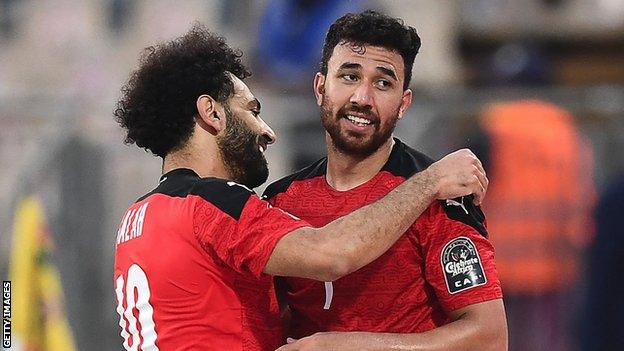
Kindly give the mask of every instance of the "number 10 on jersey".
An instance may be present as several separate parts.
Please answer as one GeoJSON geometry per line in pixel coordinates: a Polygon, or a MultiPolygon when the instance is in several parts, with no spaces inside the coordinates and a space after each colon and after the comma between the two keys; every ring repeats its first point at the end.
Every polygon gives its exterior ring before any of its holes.
{"type": "Polygon", "coordinates": [[[153,316],[153,308],[149,302],[150,292],[147,276],[141,267],[136,264],[129,266],[125,281],[123,273],[116,280],[116,285],[115,289],[117,300],[117,311],[120,316],[119,324],[121,328],[121,335],[124,340],[124,348],[129,351],[157,351],[159,350],[155,343],[157,338],[153,316]]]}

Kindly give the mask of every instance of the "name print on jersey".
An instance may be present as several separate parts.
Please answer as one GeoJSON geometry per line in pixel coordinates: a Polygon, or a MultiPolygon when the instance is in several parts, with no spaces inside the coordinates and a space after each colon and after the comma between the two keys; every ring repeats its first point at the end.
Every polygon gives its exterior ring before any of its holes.
{"type": "Polygon", "coordinates": [[[116,244],[118,245],[127,241],[138,237],[142,235],[143,224],[145,219],[146,210],[150,202],[146,202],[138,208],[130,208],[125,214],[121,225],[118,231],[116,240],[116,244]]]}

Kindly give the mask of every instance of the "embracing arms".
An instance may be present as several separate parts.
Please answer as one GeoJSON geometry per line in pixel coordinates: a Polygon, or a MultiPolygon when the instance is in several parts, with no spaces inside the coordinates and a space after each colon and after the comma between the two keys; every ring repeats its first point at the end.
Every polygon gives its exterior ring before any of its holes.
{"type": "Polygon", "coordinates": [[[391,247],[394,243],[429,206],[436,199],[448,199],[473,194],[476,203],[480,203],[486,192],[488,181],[480,161],[468,149],[462,149],[446,156],[433,164],[427,169],[412,176],[380,200],[363,207],[320,228],[305,227],[294,230],[279,240],[264,269],[265,274],[302,277],[326,281],[333,281],[360,268],[374,260],[391,247]]]}

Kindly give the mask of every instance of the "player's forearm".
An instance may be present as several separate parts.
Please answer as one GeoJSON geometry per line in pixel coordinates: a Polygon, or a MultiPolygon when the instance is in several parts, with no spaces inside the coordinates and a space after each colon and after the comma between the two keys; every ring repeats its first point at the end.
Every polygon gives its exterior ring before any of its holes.
{"type": "Polygon", "coordinates": [[[363,347],[359,350],[374,351],[387,351],[391,350],[402,351],[446,351],[450,350],[457,351],[507,351],[507,345],[506,337],[501,330],[487,330],[471,324],[471,322],[459,320],[442,327],[437,328],[428,332],[417,334],[392,334],[388,333],[378,334],[371,333],[363,340],[359,342],[363,347]]]}
{"type": "Polygon", "coordinates": [[[322,241],[325,250],[332,253],[329,255],[346,260],[347,271],[341,273],[348,274],[371,262],[382,254],[394,244],[398,239],[429,206],[435,200],[437,193],[437,186],[435,175],[428,169],[411,177],[381,199],[374,203],[361,208],[318,229],[320,235],[325,237],[322,241]]]}
{"type": "Polygon", "coordinates": [[[278,351],[299,351],[308,350],[313,351],[330,350],[353,351],[446,351],[450,350],[457,351],[507,351],[506,328],[500,328],[490,331],[483,325],[476,325],[474,321],[458,320],[447,325],[424,333],[403,334],[391,333],[351,332],[334,332],[318,333],[302,339],[294,343],[281,347],[278,351]]]}
{"type": "Polygon", "coordinates": [[[456,320],[448,324],[426,332],[407,334],[381,333],[356,333],[353,337],[358,344],[362,345],[361,350],[373,351],[380,350],[443,351],[449,350],[458,351],[507,351],[507,333],[506,320],[502,300],[498,299],[469,306],[456,320]]]}
{"type": "Polygon", "coordinates": [[[429,206],[437,196],[436,174],[428,169],[411,177],[381,199],[369,205],[363,207],[320,228],[300,228],[283,237],[277,244],[264,269],[267,274],[308,278],[324,281],[332,281],[357,270],[373,261],[391,247],[396,241],[429,206]]]}
{"type": "Polygon", "coordinates": [[[463,149],[450,154],[408,179],[377,202],[361,208],[320,228],[300,228],[283,237],[277,244],[264,269],[266,274],[302,277],[327,281],[337,279],[360,268],[376,259],[392,245],[427,208],[435,198],[446,199],[474,194],[477,204],[483,198],[487,184],[487,179],[479,161],[469,150],[463,149]]]}

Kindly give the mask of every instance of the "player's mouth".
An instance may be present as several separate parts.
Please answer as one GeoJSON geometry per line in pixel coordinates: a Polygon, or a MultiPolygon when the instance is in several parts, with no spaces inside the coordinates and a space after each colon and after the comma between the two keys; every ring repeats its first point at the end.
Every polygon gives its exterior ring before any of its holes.
{"type": "Polygon", "coordinates": [[[260,137],[259,135],[257,139],[258,149],[262,154],[267,150],[268,146],[268,142],[267,138],[262,135],[260,137]]]}
{"type": "Polygon", "coordinates": [[[345,125],[348,129],[358,133],[364,133],[374,129],[379,120],[371,111],[360,111],[351,109],[346,111],[340,111],[338,115],[342,121],[343,118],[346,123],[345,125]]]}
{"type": "Polygon", "coordinates": [[[359,117],[351,114],[347,114],[345,118],[355,125],[362,127],[370,125],[373,123],[371,120],[363,117],[359,117]]]}

